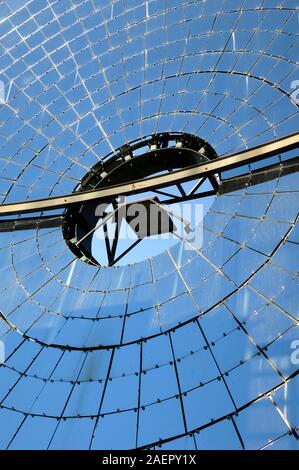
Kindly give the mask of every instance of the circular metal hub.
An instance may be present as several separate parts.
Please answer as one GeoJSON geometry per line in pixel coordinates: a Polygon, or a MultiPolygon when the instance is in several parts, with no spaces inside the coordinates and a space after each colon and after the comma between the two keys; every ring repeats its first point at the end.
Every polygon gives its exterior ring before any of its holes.
{"type": "MultiPolygon", "coordinates": [[[[163,133],[150,136],[123,146],[114,153],[109,155],[102,161],[96,164],[82,179],[79,185],[74,192],[80,192],[112,186],[144,179],[148,177],[186,168],[216,158],[217,154],[209,144],[199,137],[184,133],[163,133]]],[[[107,260],[104,264],[112,266],[116,264],[115,248],[109,246],[107,223],[115,220],[115,214],[119,212],[120,204],[124,205],[124,200],[115,193],[114,197],[100,204],[96,201],[88,202],[74,208],[67,209],[63,229],[64,237],[69,247],[76,256],[83,261],[98,266],[102,264],[96,258],[93,253],[93,237],[99,226],[103,226],[107,236],[103,242],[102,248],[107,254],[107,260]],[[109,217],[108,208],[112,209],[109,217]]],[[[149,206],[149,202],[158,205],[159,201],[156,196],[155,200],[147,199],[147,204],[142,204],[149,206]]],[[[160,216],[166,224],[166,215],[162,210],[160,216]]],[[[117,243],[117,232],[112,241],[112,245],[117,243]]],[[[163,232],[163,228],[157,229],[157,234],[163,232]]],[[[174,225],[169,220],[171,228],[174,225]]],[[[217,184],[215,179],[213,186],[217,184]]],[[[182,199],[185,193],[182,191],[182,199]]],[[[179,196],[176,201],[180,202],[179,196]]]]}

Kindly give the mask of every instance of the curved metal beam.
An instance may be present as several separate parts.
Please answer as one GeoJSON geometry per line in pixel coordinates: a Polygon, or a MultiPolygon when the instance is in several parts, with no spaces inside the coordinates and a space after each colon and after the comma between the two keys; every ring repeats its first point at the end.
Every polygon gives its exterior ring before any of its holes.
{"type": "MultiPolygon", "coordinates": [[[[110,186],[102,189],[83,192],[76,192],[68,195],[45,199],[5,204],[0,205],[0,216],[12,215],[44,211],[67,207],[84,203],[95,200],[102,201],[107,200],[118,196],[135,194],[150,190],[157,189],[181,182],[189,181],[201,177],[209,176],[227,170],[238,167],[276,155],[293,149],[299,147],[299,132],[229,156],[222,157],[203,163],[162,175],[115,186],[110,186]]],[[[196,153],[194,150],[174,148],[168,150],[178,153],[182,151],[187,152],[196,153]]],[[[147,153],[154,158],[164,149],[158,149],[147,153]]]]}

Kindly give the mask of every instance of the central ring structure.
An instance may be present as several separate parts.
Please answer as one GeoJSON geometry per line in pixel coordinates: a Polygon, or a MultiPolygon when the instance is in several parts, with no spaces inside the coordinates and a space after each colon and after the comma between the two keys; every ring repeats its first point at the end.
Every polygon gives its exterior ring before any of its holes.
{"type": "MultiPolygon", "coordinates": [[[[186,168],[217,158],[217,154],[210,144],[197,136],[185,133],[159,133],[123,146],[103,160],[99,162],[84,176],[74,192],[88,191],[145,179],[154,175],[159,175],[186,168]]],[[[84,203],[79,206],[74,206],[66,210],[63,228],[64,237],[70,249],[78,258],[87,263],[99,266],[100,264],[94,256],[92,248],[93,236],[99,224],[104,223],[107,216],[106,208],[112,207],[116,213],[122,200],[116,195],[105,202],[101,201],[101,208],[99,212],[99,202],[96,200],[84,203]]],[[[106,264],[111,266],[116,263],[110,252],[106,264]]],[[[214,189],[217,190],[217,182],[215,178],[211,178],[214,189]]],[[[177,202],[182,201],[184,194],[177,198],[177,202]]],[[[166,224],[166,213],[162,214],[162,218],[166,224]]],[[[108,250],[107,243],[103,243],[103,249],[108,250]]],[[[145,204],[149,207],[149,200],[145,204]]],[[[161,228],[159,233],[164,232],[161,228]]]]}

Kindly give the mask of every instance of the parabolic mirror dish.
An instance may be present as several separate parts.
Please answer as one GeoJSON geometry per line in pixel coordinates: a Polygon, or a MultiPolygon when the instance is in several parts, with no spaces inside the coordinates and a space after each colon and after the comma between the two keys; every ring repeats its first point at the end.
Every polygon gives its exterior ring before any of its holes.
{"type": "MultiPolygon", "coordinates": [[[[92,180],[92,189],[110,187],[102,182],[110,176],[113,184],[142,180],[186,168],[185,162],[204,165],[297,132],[299,123],[298,22],[298,2],[292,0],[210,0],[206,1],[162,0],[5,0],[0,3],[0,313],[0,449],[135,449],[298,449],[299,337],[298,323],[299,305],[298,151],[293,147],[262,160],[205,176],[198,184],[204,192],[204,217],[198,225],[203,237],[197,246],[189,242],[188,231],[160,252],[132,251],[126,263],[92,261],[92,246],[77,249],[81,238],[89,233],[83,221],[65,225],[67,208],[45,209],[29,214],[6,215],[1,210],[8,204],[79,194],[87,177],[92,180]],[[147,157],[131,146],[148,140],[147,157]],[[152,172],[147,159],[162,157],[165,166],[154,163],[152,172]],[[168,159],[181,151],[184,158],[169,165],[168,159]],[[199,161],[188,160],[192,152],[197,152],[199,161]]],[[[188,191],[178,184],[173,198],[193,199],[195,182],[187,181],[188,191]]],[[[159,204],[168,192],[158,188],[159,204]]]]}

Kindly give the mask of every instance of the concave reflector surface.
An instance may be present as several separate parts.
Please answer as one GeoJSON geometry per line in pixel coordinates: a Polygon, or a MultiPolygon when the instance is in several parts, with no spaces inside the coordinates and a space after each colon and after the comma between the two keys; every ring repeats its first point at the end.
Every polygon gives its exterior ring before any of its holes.
{"type": "MultiPolygon", "coordinates": [[[[1,363],[0,370],[0,448],[69,448],[100,449],[145,447],[170,449],[247,448],[298,449],[298,287],[298,176],[296,152],[271,158],[267,163],[282,163],[273,179],[262,178],[253,184],[254,173],[264,162],[225,173],[226,178],[249,172],[248,181],[226,191],[224,183],[203,222],[203,245],[197,250],[185,250],[183,241],[156,257],[132,265],[100,269],[77,260],[67,246],[60,227],[0,233],[0,311],[1,363]],[[288,157],[295,157],[293,172],[286,171],[288,157]]],[[[118,148],[134,140],[160,132],[188,132],[208,141],[220,157],[298,131],[298,106],[296,102],[298,11],[294,1],[165,1],[46,0],[3,1],[0,6],[1,101],[0,110],[1,156],[0,196],[2,204],[71,193],[91,167],[118,148]]]]}

